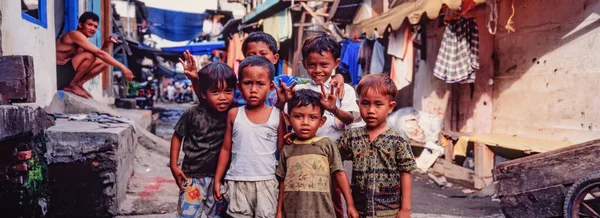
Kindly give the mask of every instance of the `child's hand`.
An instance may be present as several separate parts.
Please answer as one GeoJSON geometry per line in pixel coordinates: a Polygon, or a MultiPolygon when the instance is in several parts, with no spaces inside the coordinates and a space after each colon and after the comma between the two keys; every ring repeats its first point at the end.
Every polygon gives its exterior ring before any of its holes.
{"type": "Polygon", "coordinates": [[[185,76],[191,79],[198,79],[197,70],[198,72],[195,59],[187,49],[183,54],[185,60],[183,60],[180,58],[179,57],[179,61],[182,65],[184,69],[185,76]]]}
{"type": "Polygon", "coordinates": [[[321,97],[321,103],[325,110],[332,112],[336,107],[336,102],[337,98],[336,97],[339,93],[339,89],[337,93],[335,91],[335,87],[333,86],[331,86],[331,92],[329,93],[326,92],[323,84],[321,84],[321,92],[322,90],[321,97]]]}
{"type": "Polygon", "coordinates": [[[400,210],[399,210],[396,216],[396,218],[410,218],[411,216],[411,212],[410,210],[406,210],[402,209],[400,210]]]}
{"type": "Polygon", "coordinates": [[[214,183],[213,194],[216,201],[220,201],[222,200],[222,196],[220,191],[221,187],[221,186],[220,182],[216,181],[214,183]]]}
{"type": "Polygon", "coordinates": [[[347,213],[349,218],[358,218],[359,216],[359,215],[355,207],[353,206],[347,206],[347,213]]]}
{"type": "Polygon", "coordinates": [[[282,211],[277,211],[276,216],[276,218],[283,218],[284,217],[282,211]]]}
{"type": "Polygon", "coordinates": [[[296,135],[293,133],[288,133],[284,136],[285,142],[285,144],[292,144],[293,142],[294,139],[295,141],[296,135]]]}
{"type": "Polygon", "coordinates": [[[297,83],[295,82],[290,86],[289,87],[284,83],[282,81],[280,77],[278,81],[279,82],[279,86],[278,86],[274,84],[277,94],[278,99],[278,103],[284,103],[290,100],[294,95],[294,87],[295,87],[297,83]]]}
{"type": "Polygon", "coordinates": [[[342,75],[341,74],[337,74],[331,78],[329,85],[331,86],[335,86],[337,91],[338,89],[339,91],[337,97],[342,100],[345,93],[344,92],[344,79],[342,75]]]}
{"type": "Polygon", "coordinates": [[[176,166],[171,165],[171,171],[174,178],[177,184],[180,189],[183,189],[182,185],[184,181],[188,179],[180,168],[175,165],[176,166]]]}

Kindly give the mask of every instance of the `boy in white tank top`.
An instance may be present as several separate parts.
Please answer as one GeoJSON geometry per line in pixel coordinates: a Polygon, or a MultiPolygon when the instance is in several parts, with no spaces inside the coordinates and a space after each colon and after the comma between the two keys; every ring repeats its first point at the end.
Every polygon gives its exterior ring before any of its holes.
{"type": "Polygon", "coordinates": [[[278,183],[275,174],[277,161],[275,156],[278,148],[283,145],[282,139],[279,139],[277,133],[280,127],[284,129],[284,125],[280,125],[280,109],[265,105],[265,100],[274,87],[272,82],[275,72],[273,64],[263,57],[251,56],[242,61],[239,68],[238,88],[241,92],[247,104],[241,107],[231,109],[228,114],[224,141],[219,156],[213,193],[216,200],[220,200],[224,197],[228,204],[227,214],[233,217],[275,217],[277,211],[278,183]],[[220,182],[225,175],[224,189],[222,189],[220,182]],[[229,168],[226,175],[225,170],[229,164],[229,168]]]}

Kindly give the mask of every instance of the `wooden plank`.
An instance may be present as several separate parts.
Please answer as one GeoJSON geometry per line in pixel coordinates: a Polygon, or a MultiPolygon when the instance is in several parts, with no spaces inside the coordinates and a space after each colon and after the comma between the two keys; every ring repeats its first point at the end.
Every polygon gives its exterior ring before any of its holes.
{"type": "Polygon", "coordinates": [[[571,184],[580,178],[588,174],[596,171],[600,171],[600,159],[597,157],[600,152],[600,139],[598,139],[548,152],[509,161],[502,163],[495,167],[493,171],[496,193],[500,196],[514,195],[547,187],[566,184],[571,184]]]}
{"type": "Polygon", "coordinates": [[[485,144],[479,143],[475,143],[474,146],[475,171],[475,174],[483,179],[475,180],[474,186],[478,189],[482,189],[483,188],[492,182],[492,170],[494,167],[494,154],[485,144]]]}
{"type": "Polygon", "coordinates": [[[469,136],[473,135],[471,133],[457,132],[453,131],[449,131],[443,130],[442,133],[442,135],[446,136],[453,139],[453,140],[457,140],[462,136],[469,136]]]}
{"type": "Polygon", "coordinates": [[[316,24],[312,23],[295,23],[294,22],[293,27],[308,27],[313,26],[316,24]]]}
{"type": "Polygon", "coordinates": [[[558,185],[521,194],[500,197],[500,205],[505,216],[510,217],[557,217],[562,216],[564,199],[565,197],[566,189],[563,185],[558,185]]]}
{"type": "Polygon", "coordinates": [[[452,162],[444,159],[438,158],[432,167],[434,173],[445,176],[451,182],[459,184],[467,188],[474,188],[474,181],[480,178],[474,173],[474,171],[452,163],[452,162]]]}
{"type": "Polygon", "coordinates": [[[31,56],[21,55],[13,55],[11,56],[0,56],[0,79],[0,93],[4,99],[8,100],[11,103],[31,103],[35,102],[35,87],[33,58],[31,56]]]}
{"type": "MultiPolygon", "coordinates": [[[[298,76],[297,75],[299,67],[299,58],[301,50],[301,48],[303,40],[303,36],[304,30],[303,32],[303,27],[298,27],[296,39],[296,43],[293,58],[292,65],[293,63],[292,70],[292,75],[298,76]]],[[[306,12],[303,11],[301,15],[299,23],[304,23],[306,19],[306,12]]]]}
{"type": "Polygon", "coordinates": [[[328,27],[326,23],[305,3],[303,2],[300,3],[306,12],[307,12],[311,15],[313,19],[317,21],[323,28],[326,31],[332,34],[335,34],[339,36],[337,37],[341,37],[343,36],[336,32],[332,32],[328,27]]]}
{"type": "Polygon", "coordinates": [[[566,147],[573,144],[571,142],[530,138],[499,134],[475,134],[470,137],[470,141],[478,143],[486,144],[490,146],[497,146],[510,149],[517,150],[528,151],[532,153],[539,153],[546,152],[557,149],[566,147]]]}
{"type": "Polygon", "coordinates": [[[334,0],[332,4],[331,5],[331,9],[329,9],[329,17],[327,18],[327,22],[330,22],[333,17],[334,15],[335,17],[335,12],[336,12],[338,7],[340,4],[340,0],[334,0]]]}
{"type": "MultiPolygon", "coordinates": [[[[102,0],[101,5],[102,28],[102,40],[106,40],[110,35],[112,31],[111,24],[111,19],[112,15],[110,10],[111,8],[110,0],[102,0]]],[[[104,70],[102,78],[102,86],[104,91],[112,94],[112,81],[111,77],[112,67],[111,65],[104,70]]],[[[112,46],[103,50],[109,54],[111,54],[112,46]]]]}

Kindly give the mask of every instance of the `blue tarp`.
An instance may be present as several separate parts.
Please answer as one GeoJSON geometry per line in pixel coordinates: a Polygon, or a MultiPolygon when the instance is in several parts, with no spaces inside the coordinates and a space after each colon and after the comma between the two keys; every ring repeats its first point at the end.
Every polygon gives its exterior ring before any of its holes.
{"type": "Polygon", "coordinates": [[[165,39],[172,41],[185,41],[194,39],[200,36],[202,32],[204,17],[208,14],[202,13],[191,13],[178,11],[174,11],[156,8],[148,7],[148,21],[151,34],[153,34],[165,39]]]}
{"type": "Polygon", "coordinates": [[[191,44],[185,46],[171,47],[166,47],[161,49],[164,51],[169,52],[182,53],[186,50],[188,50],[194,55],[198,55],[211,54],[213,50],[216,50],[225,48],[225,42],[223,41],[209,41],[211,42],[206,42],[191,44]]]}

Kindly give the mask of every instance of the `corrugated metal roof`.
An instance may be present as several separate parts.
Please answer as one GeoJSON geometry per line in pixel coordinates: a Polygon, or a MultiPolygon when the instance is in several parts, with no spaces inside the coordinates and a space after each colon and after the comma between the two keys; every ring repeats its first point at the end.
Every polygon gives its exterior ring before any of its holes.
{"type": "Polygon", "coordinates": [[[362,1],[363,0],[344,0],[339,2],[339,4],[335,13],[331,20],[332,21],[337,23],[346,24],[351,24],[353,21],[354,17],[358,11],[361,5],[362,1]]]}
{"type": "MultiPolygon", "coordinates": [[[[417,24],[420,20],[422,15],[425,13],[429,19],[434,19],[438,17],[441,8],[444,4],[451,9],[456,10],[461,6],[462,0],[410,0],[403,3],[376,17],[360,22],[358,25],[361,32],[369,33],[375,30],[381,35],[389,25],[393,30],[397,30],[402,24],[405,18],[412,24],[417,24]]],[[[473,0],[477,4],[485,3],[485,0],[473,0]]]]}

